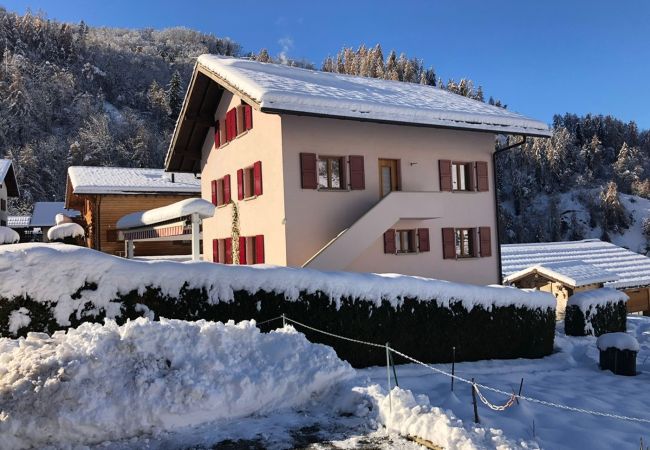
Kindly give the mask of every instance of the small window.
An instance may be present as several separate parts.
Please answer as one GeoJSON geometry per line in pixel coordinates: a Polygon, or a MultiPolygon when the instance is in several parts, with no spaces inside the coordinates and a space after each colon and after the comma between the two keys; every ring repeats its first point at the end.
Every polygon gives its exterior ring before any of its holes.
{"type": "Polygon", "coordinates": [[[455,229],[455,238],[456,254],[458,258],[472,257],[476,255],[475,248],[475,242],[474,229],[455,229]]]}
{"type": "Polygon", "coordinates": [[[470,176],[471,165],[468,163],[462,163],[454,162],[451,164],[452,184],[452,190],[456,191],[460,191],[471,190],[470,181],[471,177],[470,176]]]}
{"type": "Polygon", "coordinates": [[[396,230],[396,253],[414,253],[417,251],[416,244],[416,230],[396,230]]]}
{"type": "Polygon", "coordinates": [[[337,157],[320,156],[317,163],[318,177],[318,188],[323,189],[345,189],[344,178],[344,167],[345,163],[343,158],[337,157]]]}
{"type": "Polygon", "coordinates": [[[253,264],[257,261],[255,237],[246,237],[246,260],[247,264],[253,264]]]}
{"type": "Polygon", "coordinates": [[[245,168],[243,178],[244,176],[243,184],[244,194],[244,198],[250,198],[255,196],[255,187],[254,172],[254,168],[253,166],[245,168]]]}

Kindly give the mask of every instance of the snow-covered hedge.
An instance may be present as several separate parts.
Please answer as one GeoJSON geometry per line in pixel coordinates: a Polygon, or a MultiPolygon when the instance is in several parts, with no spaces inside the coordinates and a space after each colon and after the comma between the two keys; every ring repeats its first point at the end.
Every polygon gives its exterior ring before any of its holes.
{"type": "Polygon", "coordinates": [[[565,334],[573,336],[584,336],[589,335],[598,336],[607,333],[626,331],[626,323],[627,313],[626,304],[628,297],[624,292],[611,288],[603,288],[577,293],[569,298],[566,309],[565,318],[565,334]]]}
{"type": "Polygon", "coordinates": [[[0,226],[0,245],[7,244],[15,244],[19,242],[20,238],[18,233],[12,229],[4,226],[0,226]]]}
{"type": "MultiPolygon", "coordinates": [[[[121,322],[144,315],[154,318],[225,320],[268,319],[284,313],[291,318],[339,334],[380,343],[387,342],[417,358],[431,362],[449,361],[453,345],[458,359],[467,360],[545,356],[553,351],[555,300],[550,294],[500,287],[482,287],[406,276],[327,272],[271,266],[231,266],[208,263],[147,262],[126,260],[85,248],[56,244],[20,244],[0,249],[0,334],[7,336],[14,331],[23,336],[27,331],[51,332],[88,321],[101,321],[105,317],[121,322]]],[[[358,366],[382,364],[385,358],[383,351],[356,345],[307,331],[310,340],[333,346],[341,357],[358,366]]],[[[276,326],[277,322],[268,325],[265,329],[276,326]]]]}
{"type": "Polygon", "coordinates": [[[154,322],[141,318],[121,326],[110,320],[105,325],[86,323],[75,329],[54,333],[51,337],[42,333],[30,333],[26,339],[0,339],[0,410],[3,415],[0,425],[0,447],[4,450],[23,448],[69,448],[71,443],[79,446],[190,427],[213,421],[268,413],[305,404],[338,382],[354,375],[354,369],[339,359],[331,348],[311,343],[290,326],[268,334],[261,333],[253,322],[230,323],[169,321],[154,322]]]}

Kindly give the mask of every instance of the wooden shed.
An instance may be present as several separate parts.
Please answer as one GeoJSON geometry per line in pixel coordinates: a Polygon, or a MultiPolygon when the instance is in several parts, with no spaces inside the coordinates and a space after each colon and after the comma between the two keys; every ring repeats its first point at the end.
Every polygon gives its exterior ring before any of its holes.
{"type": "MultiPolygon", "coordinates": [[[[80,210],[82,215],[81,225],[85,228],[88,247],[104,252],[121,256],[125,256],[125,244],[119,237],[116,225],[118,220],[127,214],[169,205],[188,198],[200,196],[200,180],[192,174],[165,173],[163,169],[73,166],[68,169],[66,192],[65,207],[80,210]]],[[[134,250],[137,256],[189,255],[191,251],[191,243],[183,240],[175,241],[170,240],[161,242],[143,242],[138,244],[134,250]]]]}

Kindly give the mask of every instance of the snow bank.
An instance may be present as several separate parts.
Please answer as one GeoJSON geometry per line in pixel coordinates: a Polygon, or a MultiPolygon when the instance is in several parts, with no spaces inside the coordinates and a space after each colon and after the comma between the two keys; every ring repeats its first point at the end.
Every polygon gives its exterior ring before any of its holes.
{"type": "Polygon", "coordinates": [[[391,392],[391,399],[380,386],[375,384],[365,388],[356,388],[368,395],[373,403],[377,415],[375,419],[390,432],[394,432],[406,436],[422,438],[446,449],[470,450],[479,449],[497,449],[538,448],[534,443],[517,442],[506,439],[501,430],[475,426],[470,429],[465,428],[462,421],[454,416],[451,411],[444,411],[440,408],[431,406],[429,399],[426,395],[419,395],[415,397],[411,391],[395,387],[391,392]]]}
{"type": "Polygon", "coordinates": [[[599,350],[606,350],[609,348],[616,348],[620,350],[628,350],[638,352],[640,348],[637,340],[629,334],[622,332],[615,333],[609,333],[599,336],[597,340],[597,346],[599,350]]]}
{"type": "Polygon", "coordinates": [[[71,223],[64,223],[58,224],[48,230],[47,236],[50,241],[62,240],[69,237],[75,238],[78,237],[84,237],[85,233],[83,228],[78,224],[70,222],[71,223]]]}
{"type": "Polygon", "coordinates": [[[4,226],[0,226],[0,245],[5,244],[15,244],[19,242],[20,238],[18,233],[12,229],[4,226]]]}
{"type": "Polygon", "coordinates": [[[202,218],[208,218],[214,216],[215,206],[210,202],[200,198],[190,198],[174,203],[170,205],[149,210],[132,213],[124,216],[117,222],[116,229],[124,229],[140,227],[159,223],[188,216],[196,213],[202,218]]]}
{"type": "Polygon", "coordinates": [[[629,298],[624,292],[611,288],[601,288],[588,291],[580,292],[569,297],[567,304],[567,306],[576,306],[580,308],[583,313],[587,313],[592,307],[599,306],[603,307],[610,303],[626,302],[629,298]]]}
{"type": "Polygon", "coordinates": [[[3,450],[14,448],[90,444],[194,426],[214,421],[267,413],[304,404],[314,396],[353,374],[355,370],[338,358],[332,348],[308,342],[304,336],[289,327],[266,334],[261,334],[253,322],[225,323],[164,320],[153,322],[142,318],[119,326],[108,320],[105,325],[86,323],[67,332],[56,332],[51,338],[41,333],[30,333],[26,339],[0,339],[0,432],[3,450]]]}
{"type": "Polygon", "coordinates": [[[420,300],[434,299],[442,306],[448,306],[452,302],[459,302],[469,311],[478,304],[489,310],[494,306],[515,306],[534,309],[555,309],[555,299],[551,294],[542,292],[527,292],[512,288],[485,287],[395,274],[369,274],[342,272],[329,272],[263,265],[255,266],[236,266],[200,262],[140,261],[128,260],[86,248],[61,244],[30,243],[0,247],[0,296],[11,298],[26,295],[38,302],[50,302],[54,303],[57,323],[63,326],[69,325],[70,313],[82,311],[86,302],[91,302],[95,308],[105,309],[107,318],[115,318],[121,314],[119,302],[114,302],[118,295],[136,290],[143,294],[147,286],[159,287],[164,295],[177,298],[185,282],[191,288],[204,288],[210,302],[233,301],[235,291],[246,291],[252,295],[262,290],[283,295],[290,301],[298,300],[301,291],[310,294],[321,291],[338,304],[342,297],[361,298],[380,306],[383,299],[398,307],[405,297],[420,300]],[[81,289],[88,283],[96,283],[97,290],[81,289]],[[70,296],[78,290],[80,294],[74,299],[70,296]]]}

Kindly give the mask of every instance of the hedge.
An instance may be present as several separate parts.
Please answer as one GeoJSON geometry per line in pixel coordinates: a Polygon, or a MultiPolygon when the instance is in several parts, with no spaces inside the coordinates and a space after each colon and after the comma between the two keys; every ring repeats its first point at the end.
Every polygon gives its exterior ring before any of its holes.
{"type": "Polygon", "coordinates": [[[627,310],[626,306],[627,296],[622,292],[606,288],[573,295],[568,301],[565,314],[565,334],[571,336],[585,336],[589,335],[598,336],[607,333],[626,331],[627,310]]]}
{"type": "MultiPolygon", "coordinates": [[[[284,314],[292,319],[334,333],[378,343],[390,342],[393,347],[423,361],[434,363],[450,362],[452,347],[456,347],[456,359],[468,361],[487,359],[538,358],[550,354],[553,349],[555,312],[551,309],[510,306],[492,306],[489,310],[478,304],[468,311],[460,301],[442,307],[434,298],[425,301],[406,298],[395,307],[385,300],[378,306],[375,302],[356,298],[343,298],[337,302],[331,300],[323,292],[311,293],[301,292],[297,300],[286,301],[284,295],[263,291],[252,294],[245,291],[234,291],[234,301],[210,303],[205,289],[189,289],[186,284],[181,290],[178,298],[170,298],[154,287],[149,286],[140,294],[136,289],[118,298],[122,314],[115,319],[119,323],[145,315],[186,320],[206,319],[215,321],[255,319],[259,322],[284,314]]],[[[9,299],[0,298],[0,334],[10,336],[8,325],[11,312],[25,306],[30,312],[31,321],[28,326],[20,329],[17,334],[24,336],[29,331],[53,332],[62,328],[53,317],[53,303],[36,302],[26,296],[9,299]]],[[[359,367],[385,364],[385,354],[383,350],[346,342],[296,326],[311,340],[332,346],[340,357],[359,367]]],[[[89,301],[80,314],[72,313],[69,318],[71,328],[85,321],[101,322],[105,316],[105,310],[98,311],[89,301]]],[[[277,321],[260,326],[265,331],[282,325],[277,321]]],[[[96,290],[96,285],[85,285],[83,290],[96,290]]]]}

